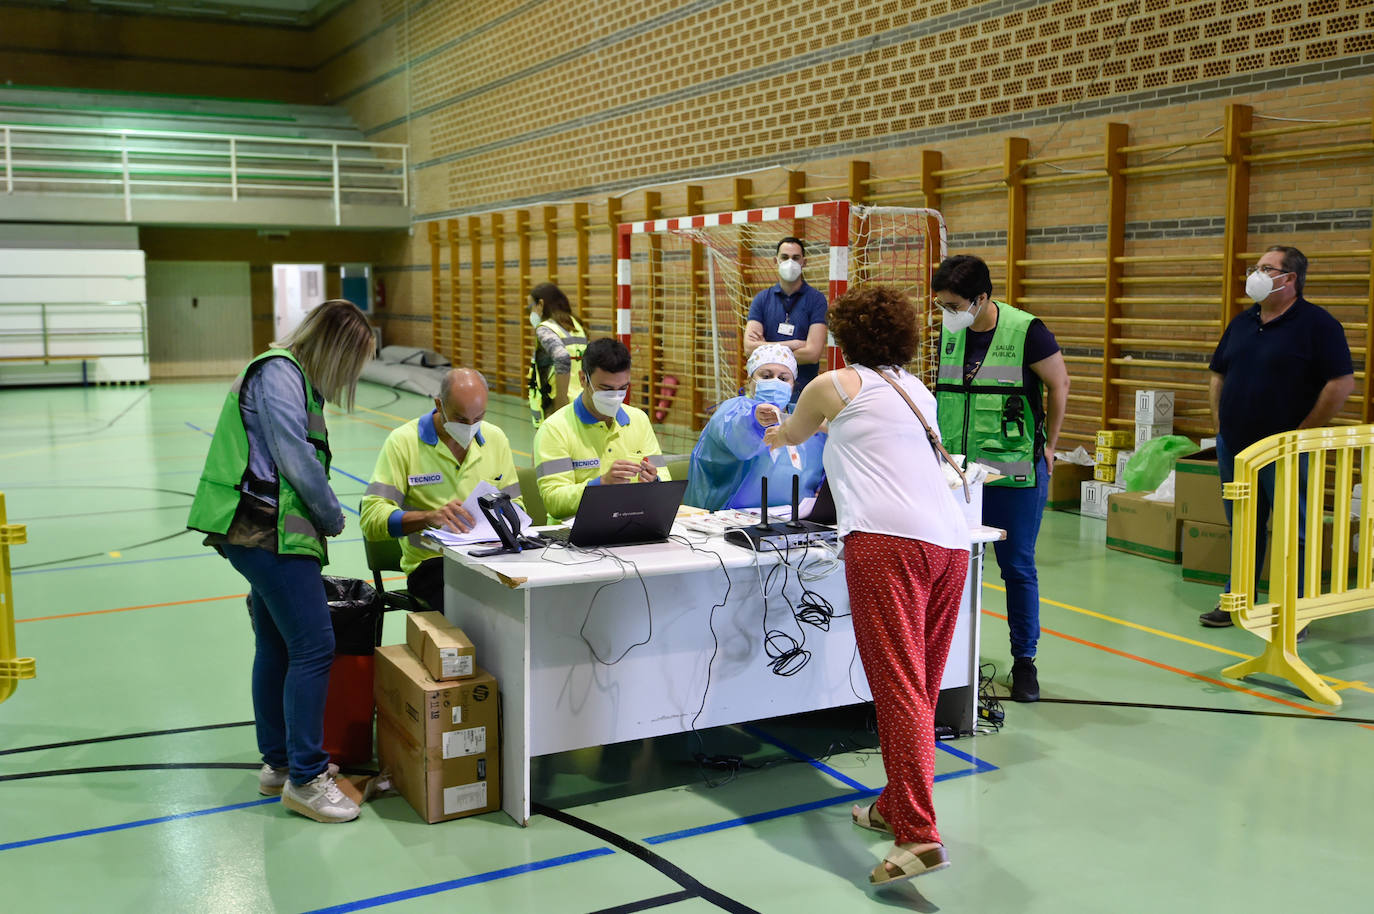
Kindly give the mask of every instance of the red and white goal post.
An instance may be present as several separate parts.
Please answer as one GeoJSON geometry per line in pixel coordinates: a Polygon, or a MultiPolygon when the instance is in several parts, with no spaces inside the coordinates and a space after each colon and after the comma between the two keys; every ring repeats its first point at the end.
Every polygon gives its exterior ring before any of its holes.
{"type": "MultiPolygon", "coordinates": [[[[932,313],[930,279],[934,267],[946,254],[946,228],[940,212],[926,208],[865,206],[842,200],[622,223],[617,227],[616,334],[632,351],[637,390],[647,392],[646,402],[666,453],[685,453],[717,404],[736,395],[744,379],[743,334],[750,303],[757,292],[777,283],[776,246],[783,237],[794,236],[804,241],[808,263],[803,278],[825,291],[831,303],[852,287],[878,284],[893,285],[909,295],[923,328],[923,346],[910,368],[932,385],[938,354],[938,316],[932,313]],[[817,282],[824,270],[828,285],[817,282]]],[[[830,339],[822,367],[836,368],[844,362],[830,339]]]]}

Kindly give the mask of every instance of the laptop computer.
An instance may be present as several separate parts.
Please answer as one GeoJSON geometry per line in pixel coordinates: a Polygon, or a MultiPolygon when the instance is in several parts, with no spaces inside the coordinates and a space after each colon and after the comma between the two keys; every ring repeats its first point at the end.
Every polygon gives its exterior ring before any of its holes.
{"type": "Polygon", "coordinates": [[[571,527],[541,532],[546,538],[568,542],[574,546],[589,548],[657,543],[666,541],[687,486],[686,480],[611,485],[593,485],[585,487],[571,527]]]}

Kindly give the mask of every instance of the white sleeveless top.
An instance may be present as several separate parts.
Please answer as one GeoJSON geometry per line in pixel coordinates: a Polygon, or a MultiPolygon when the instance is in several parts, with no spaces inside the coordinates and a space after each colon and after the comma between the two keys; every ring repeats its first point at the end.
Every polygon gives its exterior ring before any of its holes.
{"type": "MultiPolygon", "coordinates": [[[[845,394],[835,371],[830,378],[845,404],[830,424],[823,461],[836,506],[839,536],[857,531],[905,537],[952,549],[970,549],[970,532],[961,509],[940,468],[941,458],[930,445],[922,425],[900,394],[871,369],[855,365],[862,387],[852,400],[845,394]]],[[[885,369],[899,382],[938,436],[935,398],[919,379],[902,370],[885,369]]]]}

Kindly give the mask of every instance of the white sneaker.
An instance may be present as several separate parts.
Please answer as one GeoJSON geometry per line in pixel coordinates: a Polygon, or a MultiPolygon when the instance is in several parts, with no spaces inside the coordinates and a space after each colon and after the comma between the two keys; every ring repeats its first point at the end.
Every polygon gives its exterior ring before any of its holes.
{"type": "MultiPolygon", "coordinates": [[[[259,793],[264,796],[277,796],[281,794],[289,776],[289,768],[276,768],[264,763],[259,773],[259,793]]],[[[326,771],[332,777],[336,777],[339,772],[338,766],[330,762],[326,771]]]]}
{"type": "Polygon", "coordinates": [[[288,779],[282,791],[282,805],[306,817],[322,823],[339,823],[355,820],[360,812],[358,805],[341,791],[330,773],[326,770],[305,785],[298,786],[288,779]]]}

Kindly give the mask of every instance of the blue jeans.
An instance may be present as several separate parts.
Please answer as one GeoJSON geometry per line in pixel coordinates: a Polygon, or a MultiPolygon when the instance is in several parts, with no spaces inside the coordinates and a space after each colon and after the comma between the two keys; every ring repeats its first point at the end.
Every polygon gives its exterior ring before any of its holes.
{"type": "MultiPolygon", "coordinates": [[[[1272,464],[1258,473],[1259,489],[1254,496],[1256,578],[1254,592],[1258,592],[1259,577],[1262,572],[1267,536],[1266,527],[1275,501],[1276,469],[1272,464]]],[[[1304,569],[1306,520],[1307,459],[1304,454],[1299,460],[1299,509],[1298,596],[1304,596],[1304,569]]],[[[1218,436],[1216,446],[1220,479],[1223,485],[1234,480],[1234,463],[1235,453],[1227,446],[1222,438],[1218,436]]],[[[1223,500],[1224,509],[1229,525],[1232,517],[1232,504],[1230,500],[1223,500]]],[[[1277,555],[1271,557],[1271,586],[1274,564],[1281,560],[1277,555]]],[[[1231,592],[1229,577],[1225,592],[1231,592]]]]}
{"type": "Polygon", "coordinates": [[[325,770],[330,759],[323,749],[324,711],[335,645],[333,630],[318,559],[309,556],[281,555],[263,549],[224,545],[220,550],[250,585],[256,643],[252,675],[252,690],[258,746],[264,763],[276,768],[288,767],[291,780],[301,786],[325,770]]]}
{"type": "Polygon", "coordinates": [[[1035,547],[1048,494],[1049,466],[1047,461],[1043,468],[1038,468],[1036,486],[1030,487],[986,486],[983,493],[983,523],[1006,531],[1006,538],[993,544],[1005,589],[1012,658],[1034,657],[1040,632],[1038,578],[1035,560],[1035,547]]]}

